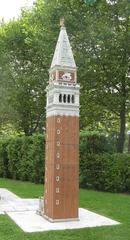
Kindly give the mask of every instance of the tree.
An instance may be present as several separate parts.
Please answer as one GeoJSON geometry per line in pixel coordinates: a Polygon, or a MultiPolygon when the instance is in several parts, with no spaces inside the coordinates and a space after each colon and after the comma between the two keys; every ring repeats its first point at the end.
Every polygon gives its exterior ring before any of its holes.
{"type": "Polygon", "coordinates": [[[81,124],[82,128],[88,125],[93,126],[97,121],[98,126],[102,124],[102,126],[108,122],[108,116],[113,117],[114,129],[118,122],[119,129],[117,149],[118,153],[123,151],[125,136],[125,126],[127,115],[129,111],[130,93],[129,68],[130,64],[130,49],[129,40],[130,16],[129,18],[130,6],[126,0],[111,1],[99,0],[101,1],[96,1],[92,4],[86,4],[79,1],[68,0],[64,1],[46,1],[42,6],[42,1],[38,0],[36,5],[38,9],[43,9],[39,13],[47,12],[47,15],[43,14],[46,23],[45,27],[50,31],[55,30],[55,24],[58,20],[60,16],[65,14],[66,18],[66,23],[73,47],[75,52],[76,60],[79,70],[78,78],[82,86],[81,93],[81,124]]]}
{"type": "Polygon", "coordinates": [[[15,87],[12,92],[12,99],[13,107],[19,115],[18,124],[24,130],[26,134],[31,134],[37,128],[37,119],[45,118],[45,112],[42,107],[45,103],[44,91],[48,80],[48,67],[50,65],[56,42],[59,30],[59,18],[65,15],[66,24],[78,68],[78,78],[81,85],[81,128],[96,129],[101,128],[113,132],[118,131],[118,138],[117,151],[122,153],[125,139],[125,125],[130,106],[130,84],[129,77],[130,57],[129,59],[130,52],[129,37],[130,19],[129,15],[130,7],[127,0],[109,1],[101,0],[94,1],[88,4],[83,1],[65,0],[44,0],[37,0],[32,11],[23,11],[21,19],[17,21],[9,23],[5,28],[5,35],[4,39],[9,55],[9,60],[15,87]],[[36,101],[36,92],[38,97],[36,101]]]}
{"type": "Polygon", "coordinates": [[[1,128],[3,124],[8,123],[9,119],[9,114],[11,114],[11,110],[12,110],[10,106],[9,107],[8,96],[10,85],[10,79],[11,75],[10,73],[8,59],[8,55],[6,51],[6,47],[4,42],[2,36],[4,32],[3,27],[4,23],[2,21],[0,28],[0,128],[1,128]]]}
{"type": "Polygon", "coordinates": [[[8,58],[9,66],[11,74],[11,80],[12,86],[9,93],[10,106],[12,107],[14,113],[18,113],[14,115],[13,120],[17,128],[23,130],[25,133],[25,135],[32,135],[40,125],[40,121],[44,121],[44,117],[45,112],[43,109],[45,105],[45,87],[47,79],[47,73],[43,71],[45,70],[44,62],[44,58],[41,58],[40,54],[42,46],[38,44],[36,45],[37,38],[35,37],[36,31],[34,28],[30,28],[30,25],[28,25],[29,17],[29,13],[25,12],[20,20],[10,22],[9,24],[5,25],[4,30],[3,39],[6,45],[6,52],[8,52],[8,58]]]}
{"type": "Polygon", "coordinates": [[[117,1],[117,3],[111,5],[103,1],[97,4],[95,11],[98,17],[96,20],[96,30],[92,23],[90,36],[91,42],[91,51],[92,57],[93,71],[95,71],[95,78],[98,82],[95,82],[95,88],[96,89],[92,88],[94,98],[100,105],[108,111],[114,114],[119,120],[119,132],[117,148],[117,152],[123,152],[124,143],[125,139],[125,130],[126,118],[129,111],[130,93],[130,88],[129,69],[130,63],[129,59],[130,53],[129,38],[130,38],[129,34],[130,20],[129,13],[130,7],[127,1],[117,1]]]}

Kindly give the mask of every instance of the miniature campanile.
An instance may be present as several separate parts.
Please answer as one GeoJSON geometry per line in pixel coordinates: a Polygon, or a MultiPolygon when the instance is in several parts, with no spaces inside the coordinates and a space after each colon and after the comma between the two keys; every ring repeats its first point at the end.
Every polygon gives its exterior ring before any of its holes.
{"type": "Polygon", "coordinates": [[[52,62],[49,73],[49,84],[47,88],[46,125],[46,149],[45,172],[45,182],[44,205],[44,217],[53,222],[58,221],[78,220],[78,210],[79,172],[79,84],[77,84],[77,70],[73,55],[67,34],[66,29],[64,25],[64,21],[62,18],[61,23],[61,28],[58,40],[52,62]]]}

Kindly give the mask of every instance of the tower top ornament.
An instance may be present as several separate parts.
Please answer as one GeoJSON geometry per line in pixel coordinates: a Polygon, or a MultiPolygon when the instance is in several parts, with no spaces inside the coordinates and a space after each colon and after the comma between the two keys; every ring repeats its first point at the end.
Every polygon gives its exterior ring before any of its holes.
{"type": "Polygon", "coordinates": [[[60,20],[60,26],[63,27],[65,26],[65,21],[64,17],[61,17],[60,20]]]}

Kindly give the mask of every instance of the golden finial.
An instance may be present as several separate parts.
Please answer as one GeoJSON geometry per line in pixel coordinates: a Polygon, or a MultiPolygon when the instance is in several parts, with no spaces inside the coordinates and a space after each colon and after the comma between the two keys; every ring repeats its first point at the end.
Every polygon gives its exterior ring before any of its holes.
{"type": "Polygon", "coordinates": [[[65,26],[65,21],[64,17],[61,17],[60,20],[60,26],[63,27],[65,26]]]}

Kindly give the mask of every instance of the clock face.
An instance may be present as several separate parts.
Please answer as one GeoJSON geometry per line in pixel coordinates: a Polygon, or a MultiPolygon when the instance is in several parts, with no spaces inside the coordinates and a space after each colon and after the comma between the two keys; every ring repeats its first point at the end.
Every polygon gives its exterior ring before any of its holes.
{"type": "Polygon", "coordinates": [[[71,73],[66,73],[62,75],[63,82],[64,81],[70,81],[72,78],[71,73]]]}

